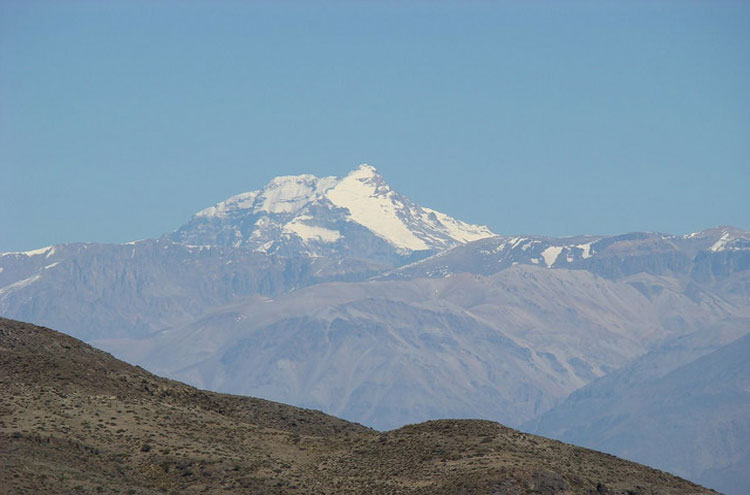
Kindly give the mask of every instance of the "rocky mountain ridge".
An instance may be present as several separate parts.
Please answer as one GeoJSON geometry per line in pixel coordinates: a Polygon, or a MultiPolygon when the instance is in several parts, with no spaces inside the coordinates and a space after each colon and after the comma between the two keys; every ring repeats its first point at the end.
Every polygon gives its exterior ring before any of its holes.
{"type": "Polygon", "coordinates": [[[688,275],[700,282],[709,282],[726,277],[730,272],[746,270],[750,267],[750,232],[726,226],[685,235],[639,232],[610,236],[582,236],[566,238],[555,238],[539,236],[495,236],[452,248],[434,256],[405,265],[380,277],[394,279],[403,278],[440,277],[462,272],[489,275],[505,269],[515,264],[524,264],[544,267],[586,270],[609,279],[618,279],[639,273],[648,273],[654,275],[688,275]]]}

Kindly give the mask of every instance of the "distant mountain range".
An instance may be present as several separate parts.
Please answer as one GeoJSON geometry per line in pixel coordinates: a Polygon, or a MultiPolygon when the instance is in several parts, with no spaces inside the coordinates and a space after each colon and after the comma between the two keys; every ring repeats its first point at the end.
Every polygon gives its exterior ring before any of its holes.
{"type": "Polygon", "coordinates": [[[587,447],[610,452],[681,475],[691,477],[723,492],[737,494],[745,493],[750,481],[750,333],[735,340],[737,332],[719,327],[713,331],[696,333],[672,341],[656,350],[572,393],[565,402],[525,425],[525,429],[587,447]]]}
{"type": "MultiPolygon", "coordinates": [[[[747,433],[746,422],[727,421],[723,412],[709,420],[685,406],[669,413],[645,391],[668,373],[642,376],[644,364],[678,374],[657,386],[678,390],[679,372],[750,332],[750,232],[723,226],[687,235],[650,233],[562,238],[535,236],[501,236],[418,205],[391,189],[374,168],[364,165],[342,178],[278,177],[261,190],[240,194],[197,213],[187,224],[161,238],[114,245],[88,243],[59,245],[33,251],[0,254],[0,315],[59,328],[152,371],[218,391],[247,394],[318,409],[381,429],[442,417],[486,418],[545,432],[666,468],[711,486],[720,471],[731,488],[745,481],[738,473],[750,471],[747,454],[715,439],[747,433]],[[701,429],[705,437],[681,462],[669,462],[668,425],[678,421],[686,435],[701,429]],[[612,400],[595,410],[578,395],[589,389],[612,400]],[[616,442],[607,440],[624,424],[642,429],[616,442]],[[606,419],[627,396],[627,421],[606,419]],[[640,431],[648,431],[653,443],[640,449],[640,431]],[[707,421],[725,426],[706,429],[707,421]]],[[[750,401],[747,390],[736,381],[714,385],[733,397],[741,412],[750,401]]]]}

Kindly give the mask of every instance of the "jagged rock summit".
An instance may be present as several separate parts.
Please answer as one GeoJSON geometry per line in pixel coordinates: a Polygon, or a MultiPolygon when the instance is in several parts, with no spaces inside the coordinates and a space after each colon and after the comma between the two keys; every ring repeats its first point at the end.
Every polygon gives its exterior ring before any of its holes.
{"type": "Polygon", "coordinates": [[[239,194],[195,214],[191,221],[168,236],[171,240],[191,245],[232,246],[271,254],[348,255],[387,257],[393,254],[407,256],[419,252],[426,254],[494,235],[487,227],[467,224],[442,213],[416,204],[390,187],[374,167],[364,163],[344,177],[317,177],[309,174],[274,178],[263,189],[239,194]]]}

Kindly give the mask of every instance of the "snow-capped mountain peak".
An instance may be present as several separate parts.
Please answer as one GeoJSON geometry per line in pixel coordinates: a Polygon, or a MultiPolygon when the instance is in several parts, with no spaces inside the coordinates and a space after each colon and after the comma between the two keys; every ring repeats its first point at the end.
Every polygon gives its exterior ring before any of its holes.
{"type": "Polygon", "coordinates": [[[225,218],[232,212],[239,210],[245,210],[252,209],[255,199],[260,191],[251,191],[249,192],[241,193],[231,197],[224,201],[200,211],[195,214],[195,218],[225,218]]]}
{"type": "Polygon", "coordinates": [[[297,176],[285,176],[272,179],[266,187],[260,192],[255,212],[280,213],[296,213],[313,201],[318,199],[336,183],[337,179],[333,177],[318,178],[312,175],[306,174],[297,176]]]}
{"type": "Polygon", "coordinates": [[[494,235],[488,228],[465,223],[437,211],[421,207],[392,189],[373,166],[362,164],[342,178],[330,177],[319,178],[313,175],[283,176],[272,179],[263,189],[239,194],[197,213],[191,222],[174,232],[170,238],[190,244],[227,244],[268,252],[284,249],[288,252],[298,251],[318,255],[331,250],[339,252],[353,250],[364,256],[371,249],[377,251],[390,250],[399,255],[440,250],[474,240],[494,235]]]}
{"type": "Polygon", "coordinates": [[[261,190],[241,193],[197,213],[195,217],[216,217],[225,218],[239,211],[246,213],[294,213],[298,211],[310,202],[318,199],[337,182],[337,177],[318,178],[309,174],[294,176],[282,176],[274,178],[261,190]]]}
{"type": "Polygon", "coordinates": [[[352,176],[360,179],[380,177],[379,173],[375,167],[364,162],[355,169],[348,174],[348,176],[352,176]]]}
{"type": "Polygon", "coordinates": [[[373,167],[366,165],[362,165],[338,182],[336,186],[326,193],[326,197],[336,206],[348,210],[347,220],[352,221],[364,226],[377,235],[386,240],[398,248],[416,251],[427,250],[431,247],[411,229],[408,223],[408,215],[415,205],[411,205],[409,201],[396,193],[384,182],[373,167]]]}

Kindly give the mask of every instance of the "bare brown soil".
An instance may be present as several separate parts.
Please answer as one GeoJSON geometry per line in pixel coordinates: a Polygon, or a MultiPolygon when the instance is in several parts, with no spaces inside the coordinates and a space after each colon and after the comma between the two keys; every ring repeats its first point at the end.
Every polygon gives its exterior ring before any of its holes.
{"type": "Polygon", "coordinates": [[[381,433],[321,413],[258,399],[207,392],[153,375],[61,333],[20,322],[0,318],[0,494],[124,493],[129,494],[195,493],[228,494],[633,494],[709,494],[714,492],[662,472],[604,454],[523,433],[483,420],[439,420],[381,433]]]}

